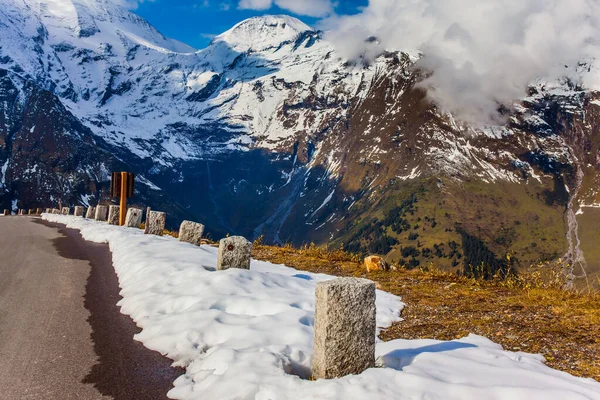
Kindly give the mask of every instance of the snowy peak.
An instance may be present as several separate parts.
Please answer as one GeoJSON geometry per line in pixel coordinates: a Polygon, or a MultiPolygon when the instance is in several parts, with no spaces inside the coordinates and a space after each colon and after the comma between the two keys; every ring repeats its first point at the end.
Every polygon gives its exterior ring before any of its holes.
{"type": "Polygon", "coordinates": [[[242,21],[229,30],[215,38],[213,43],[224,42],[234,49],[241,52],[250,50],[257,51],[261,51],[277,47],[282,43],[295,40],[302,33],[308,31],[313,31],[313,29],[298,19],[288,16],[281,15],[277,16],[267,16],[255,17],[242,21]]]}
{"type": "Polygon", "coordinates": [[[182,43],[165,37],[155,28],[145,20],[109,0],[12,0],[14,4],[23,8],[31,10],[48,31],[51,40],[56,42],[61,41],[78,42],[79,39],[85,39],[92,48],[100,43],[108,43],[114,46],[119,44],[125,38],[131,42],[149,47],[160,48],[168,51],[189,53],[195,51],[195,49],[182,43]]]}

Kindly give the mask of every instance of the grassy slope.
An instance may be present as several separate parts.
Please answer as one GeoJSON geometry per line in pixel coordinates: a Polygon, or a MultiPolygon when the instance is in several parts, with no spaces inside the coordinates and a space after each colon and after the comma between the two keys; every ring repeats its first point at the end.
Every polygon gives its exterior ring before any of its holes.
{"type": "MultiPolygon", "coordinates": [[[[518,259],[521,267],[525,268],[542,260],[549,260],[561,256],[566,250],[564,215],[564,207],[560,205],[548,205],[542,192],[543,188],[533,183],[521,185],[504,182],[490,183],[475,181],[460,183],[449,180],[445,182],[431,180],[418,182],[403,182],[389,189],[376,205],[365,203],[355,206],[354,224],[343,227],[342,234],[331,244],[338,246],[343,243],[347,245],[359,239],[365,248],[368,243],[357,234],[358,230],[376,219],[383,220],[388,212],[412,194],[416,194],[418,199],[413,208],[414,214],[408,213],[403,217],[410,223],[411,229],[399,234],[387,227],[385,233],[399,241],[386,255],[389,261],[407,260],[400,253],[401,247],[414,246],[421,251],[426,248],[433,250],[434,245],[440,245],[447,256],[451,253],[447,242],[454,241],[461,245],[461,236],[457,231],[458,226],[479,239],[502,260],[509,253],[518,259]],[[409,234],[418,234],[417,240],[409,240],[409,234]]],[[[452,257],[425,257],[421,254],[418,258],[421,266],[434,262],[439,268],[456,270],[461,269],[463,260],[458,254],[452,257]]]]}
{"type": "Polygon", "coordinates": [[[507,350],[544,354],[549,366],[580,376],[589,377],[600,380],[600,312],[600,295],[568,292],[558,289],[562,275],[554,274],[544,277],[536,273],[523,275],[519,281],[492,282],[464,278],[437,270],[423,271],[418,269],[410,271],[402,269],[396,272],[380,272],[367,274],[357,257],[339,251],[328,252],[321,248],[314,247],[299,249],[255,245],[253,252],[255,258],[283,264],[302,270],[342,276],[365,277],[375,281],[379,288],[400,296],[407,305],[402,315],[404,320],[381,333],[383,340],[425,338],[448,340],[463,337],[470,333],[483,335],[502,345],[507,350]]]}

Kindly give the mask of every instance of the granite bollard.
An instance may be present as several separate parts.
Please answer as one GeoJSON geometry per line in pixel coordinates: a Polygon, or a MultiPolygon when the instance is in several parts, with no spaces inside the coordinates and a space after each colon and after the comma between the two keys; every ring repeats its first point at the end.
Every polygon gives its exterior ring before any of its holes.
{"type": "Polygon", "coordinates": [[[201,245],[201,240],[204,230],[204,225],[190,221],[183,221],[180,226],[178,239],[182,242],[192,243],[193,244],[199,246],[201,245]]]}
{"type": "Polygon", "coordinates": [[[34,215],[34,210],[33,209],[29,209],[28,211],[28,215],[34,215]]]}
{"type": "Polygon", "coordinates": [[[128,227],[137,228],[139,229],[141,225],[143,213],[143,210],[135,208],[130,208],[127,210],[125,226],[128,227]]]}
{"type": "Polygon", "coordinates": [[[70,213],[70,207],[63,207],[62,210],[62,215],[69,215],[70,213]]]}
{"type": "Polygon", "coordinates": [[[162,212],[154,211],[150,211],[149,215],[147,216],[145,233],[155,235],[162,236],[165,226],[166,217],[166,213],[162,212]]]}
{"type": "Polygon", "coordinates": [[[109,206],[108,219],[108,224],[112,225],[116,225],[119,226],[120,224],[120,207],[116,205],[111,205],[109,206]]]}
{"type": "Polygon", "coordinates": [[[225,270],[231,268],[246,269],[250,269],[252,247],[252,243],[243,237],[239,236],[232,236],[220,240],[219,244],[217,264],[217,270],[225,270]]]}
{"type": "Polygon", "coordinates": [[[60,210],[56,209],[53,209],[52,212],[52,214],[56,214],[56,215],[60,214],[60,210]]]}
{"type": "Polygon", "coordinates": [[[376,290],[374,282],[359,278],[341,278],[317,283],[316,290],[313,361],[313,379],[330,379],[337,378],[352,374],[360,374],[365,370],[375,366],[376,306],[375,307],[376,290]]]}
{"type": "Polygon", "coordinates": [[[4,216],[8,216],[10,215],[10,211],[8,209],[4,209],[4,216]]]}
{"type": "Polygon", "coordinates": [[[95,214],[95,220],[100,221],[106,221],[107,219],[108,210],[108,206],[103,205],[99,205],[96,207],[95,214]]]}
{"type": "Polygon", "coordinates": [[[77,217],[83,217],[84,213],[84,207],[80,206],[76,206],[74,209],[74,215],[77,217]]]}
{"type": "Polygon", "coordinates": [[[42,213],[42,209],[41,208],[37,208],[36,210],[36,214],[39,215],[43,214],[42,213]]]}
{"type": "Polygon", "coordinates": [[[95,207],[91,206],[89,206],[86,213],[86,217],[84,218],[90,219],[94,219],[95,217],[95,211],[96,211],[95,207]]]}
{"type": "Polygon", "coordinates": [[[146,219],[145,223],[144,234],[148,234],[149,232],[149,226],[150,228],[149,220],[151,211],[151,207],[147,207],[146,212],[146,219]]]}

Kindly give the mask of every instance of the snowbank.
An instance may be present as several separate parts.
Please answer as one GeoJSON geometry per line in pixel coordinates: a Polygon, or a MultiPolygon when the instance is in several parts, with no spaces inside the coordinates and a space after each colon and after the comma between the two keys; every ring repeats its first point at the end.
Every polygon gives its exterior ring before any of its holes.
{"type": "MultiPolygon", "coordinates": [[[[231,270],[215,272],[216,249],[208,246],[196,247],[171,238],[145,235],[140,230],[119,227],[71,216],[43,214],[42,218],[79,229],[86,240],[109,243],[122,291],[121,312],[131,316],[143,331],[134,338],[149,348],[165,354],[188,371],[174,383],[168,396],[178,399],[255,399],[259,400],[312,399],[438,399],[443,400],[494,399],[555,400],[600,399],[600,384],[590,379],[578,378],[546,367],[541,356],[504,351],[500,346],[482,337],[471,335],[463,339],[447,342],[428,340],[399,340],[377,343],[376,353],[383,368],[373,368],[359,375],[332,380],[307,381],[297,377],[310,375],[313,336],[314,292],[316,282],[333,278],[327,275],[313,274],[266,262],[252,261],[251,270],[231,270]]],[[[396,296],[377,291],[377,324],[381,329],[398,320],[403,303],[396,296]]]]}

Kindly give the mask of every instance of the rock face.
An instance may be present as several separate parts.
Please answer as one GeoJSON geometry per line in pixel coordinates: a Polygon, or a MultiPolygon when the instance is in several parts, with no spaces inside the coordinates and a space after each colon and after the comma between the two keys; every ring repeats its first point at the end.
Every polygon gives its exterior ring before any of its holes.
{"type": "Polygon", "coordinates": [[[179,241],[190,243],[194,244],[198,246],[201,244],[201,240],[204,230],[204,225],[190,221],[183,221],[180,226],[179,235],[179,241]]]}
{"type": "Polygon", "coordinates": [[[150,211],[146,221],[146,226],[145,233],[150,234],[162,236],[165,226],[166,216],[166,212],[150,211]]]}
{"type": "Polygon", "coordinates": [[[62,214],[65,215],[69,215],[70,213],[70,208],[68,207],[63,207],[62,210],[62,214]]]}
{"type": "Polygon", "coordinates": [[[95,214],[95,220],[100,221],[107,221],[108,207],[104,205],[99,205],[96,207],[95,214]]]}
{"type": "Polygon", "coordinates": [[[217,270],[225,270],[231,268],[246,269],[250,269],[251,256],[252,250],[252,243],[243,237],[239,236],[232,236],[220,240],[218,252],[217,270]]]}
{"type": "Polygon", "coordinates": [[[390,269],[389,265],[382,257],[378,256],[369,256],[364,259],[364,264],[366,268],[367,272],[380,271],[387,271],[390,269]]]}
{"type": "Polygon", "coordinates": [[[125,226],[128,227],[136,228],[140,228],[142,220],[143,212],[143,210],[135,208],[130,208],[127,210],[125,226]]]}
{"type": "Polygon", "coordinates": [[[83,217],[84,213],[84,207],[82,206],[76,206],[74,209],[74,215],[78,217],[83,217]]]}
{"type": "Polygon", "coordinates": [[[108,223],[111,225],[120,225],[120,207],[115,205],[110,205],[109,208],[108,219],[108,223]]]}
{"type": "Polygon", "coordinates": [[[318,379],[329,379],[341,377],[351,374],[359,374],[365,370],[375,366],[375,355],[376,313],[375,300],[376,290],[374,282],[368,280],[356,278],[341,278],[318,283],[316,287],[313,364],[313,378],[318,379]]]}
{"type": "Polygon", "coordinates": [[[86,215],[85,217],[88,219],[94,219],[95,217],[96,208],[92,206],[89,206],[87,210],[86,215]]]}

